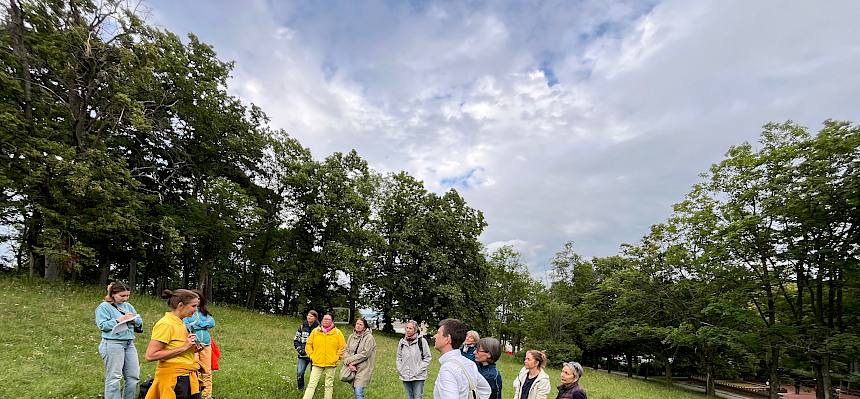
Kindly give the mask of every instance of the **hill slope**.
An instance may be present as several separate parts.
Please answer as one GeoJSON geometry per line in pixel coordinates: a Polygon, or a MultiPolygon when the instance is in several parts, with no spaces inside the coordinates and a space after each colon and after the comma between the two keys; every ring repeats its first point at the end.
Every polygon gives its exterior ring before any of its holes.
{"type": "MultiPolygon", "coordinates": [[[[83,287],[72,284],[54,284],[3,276],[0,280],[0,392],[0,398],[92,398],[100,396],[103,388],[103,366],[97,351],[100,335],[94,323],[94,311],[104,293],[99,287],[83,287]]],[[[213,306],[211,310],[218,323],[213,332],[222,350],[221,370],[214,374],[214,395],[218,398],[270,398],[293,399],[302,397],[295,385],[296,356],[292,346],[293,334],[299,323],[298,319],[256,313],[233,307],[213,306]]],[[[655,383],[633,380],[588,370],[582,379],[591,399],[629,398],[656,399],[683,399],[704,397],[655,383]]],[[[378,345],[377,366],[365,395],[370,399],[390,399],[406,397],[393,365],[398,337],[375,333],[378,345]]],[[[155,365],[142,359],[152,325],[167,311],[163,300],[149,296],[133,294],[130,301],[144,318],[146,333],[136,341],[141,363],[141,379],[153,374],[155,365]]],[[[504,381],[504,398],[512,396],[511,382],[521,365],[507,355],[498,362],[504,381]]],[[[433,383],[438,369],[438,352],[433,352],[434,360],[425,389],[425,398],[432,398],[433,383]]],[[[335,398],[352,398],[351,388],[345,383],[335,382],[335,398]]],[[[554,384],[558,384],[559,370],[547,370],[554,384]]],[[[318,387],[317,397],[322,397],[322,387],[318,387]]],[[[351,330],[345,326],[341,329],[347,335],[351,330]]],[[[554,398],[557,392],[553,389],[549,398],[554,398]]]]}

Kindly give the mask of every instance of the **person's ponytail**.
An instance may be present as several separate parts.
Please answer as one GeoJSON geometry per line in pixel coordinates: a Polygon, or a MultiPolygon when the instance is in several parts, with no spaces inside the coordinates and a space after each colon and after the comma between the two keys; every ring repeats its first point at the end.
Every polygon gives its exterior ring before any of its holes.
{"type": "Polygon", "coordinates": [[[168,306],[172,309],[176,309],[180,303],[186,304],[190,303],[194,299],[199,299],[199,296],[194,292],[190,290],[184,289],[178,289],[175,291],[173,291],[166,289],[162,291],[161,297],[167,300],[168,306]]]}
{"type": "Polygon", "coordinates": [[[121,282],[112,282],[106,286],[106,294],[103,298],[105,302],[114,303],[113,295],[118,293],[132,290],[125,284],[121,282]]]}

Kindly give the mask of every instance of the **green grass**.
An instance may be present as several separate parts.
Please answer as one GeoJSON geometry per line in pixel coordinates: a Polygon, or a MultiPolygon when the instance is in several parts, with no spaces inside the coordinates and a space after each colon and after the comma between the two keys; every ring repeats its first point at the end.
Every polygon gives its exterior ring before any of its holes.
{"type": "MultiPolygon", "coordinates": [[[[97,287],[83,287],[72,284],[54,284],[2,276],[0,282],[0,398],[94,398],[100,396],[103,388],[103,366],[97,350],[100,335],[94,323],[94,311],[104,292],[97,287]]],[[[212,332],[222,350],[221,369],[214,374],[214,393],[217,398],[270,398],[293,399],[302,397],[295,385],[296,355],[291,345],[299,319],[254,313],[234,307],[213,306],[211,310],[218,324],[212,332]]],[[[582,381],[592,399],[636,398],[649,399],[683,399],[704,397],[680,389],[667,387],[659,383],[628,379],[620,376],[588,370],[582,381]]],[[[378,346],[377,363],[371,384],[365,392],[369,399],[392,399],[406,397],[393,365],[398,336],[389,336],[376,332],[378,346]]],[[[150,296],[133,294],[130,301],[144,317],[146,334],[167,309],[162,300],[150,296]]],[[[498,362],[504,381],[504,398],[512,396],[511,381],[522,366],[507,355],[498,362]]],[[[136,342],[141,362],[141,377],[153,375],[155,364],[143,361],[143,355],[148,339],[147,335],[136,342]]],[[[425,398],[432,398],[433,383],[438,369],[438,352],[433,352],[434,359],[425,389],[425,398]]],[[[352,398],[351,388],[347,384],[336,381],[334,398],[352,398]]],[[[558,383],[560,370],[549,369],[554,386],[558,383]]],[[[554,388],[549,397],[554,399],[556,392],[554,388]]],[[[316,396],[322,398],[321,385],[316,396]]]]}

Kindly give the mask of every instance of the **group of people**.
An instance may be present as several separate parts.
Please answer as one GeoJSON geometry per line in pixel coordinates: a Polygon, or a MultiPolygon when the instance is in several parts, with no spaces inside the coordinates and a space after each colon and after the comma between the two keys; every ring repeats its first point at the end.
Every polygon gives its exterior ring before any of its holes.
{"type": "MultiPolygon", "coordinates": [[[[324,399],[332,399],[337,363],[342,362],[340,379],[353,387],[356,399],[363,399],[376,362],[376,344],[367,322],[364,318],[357,319],[348,340],[335,325],[331,314],[324,314],[320,323],[318,312],[311,310],[297,330],[294,339],[294,346],[298,355],[296,380],[298,389],[304,389],[303,399],[312,399],[321,378],[325,376],[324,399]],[[308,366],[312,366],[310,378],[305,388],[305,376],[308,366]]],[[[441,321],[433,338],[435,349],[440,352],[440,368],[433,390],[433,399],[502,399],[502,377],[495,364],[502,354],[501,344],[496,338],[481,338],[476,331],[470,331],[462,320],[446,319],[441,321]]],[[[405,323],[403,336],[398,343],[396,354],[396,368],[408,399],[423,399],[424,386],[432,356],[427,339],[421,335],[417,322],[410,320],[405,323]]],[[[531,350],[526,353],[523,367],[513,383],[514,399],[548,399],[551,385],[550,378],[544,370],[548,360],[542,351],[531,350]]],[[[568,362],[563,364],[556,399],[586,399],[586,393],[579,383],[584,370],[578,362],[568,362]]]]}
{"type": "MultiPolygon", "coordinates": [[[[161,297],[166,299],[170,310],[154,324],[145,355],[146,361],[157,361],[155,376],[148,388],[145,399],[173,398],[180,399],[212,399],[212,372],[217,364],[217,350],[209,332],[215,325],[215,320],[207,309],[204,294],[197,290],[179,289],[175,291],[164,290],[161,297]]],[[[128,286],[120,282],[114,282],[107,286],[107,294],[95,312],[95,321],[101,332],[99,351],[105,366],[104,399],[134,399],[137,395],[140,370],[137,351],[134,344],[135,333],[143,333],[143,320],[132,305],[128,301],[131,291],[128,286]]]]}
{"type": "MultiPolygon", "coordinates": [[[[155,377],[147,387],[146,399],[212,399],[212,371],[217,368],[217,348],[209,332],[216,324],[207,308],[204,294],[197,290],[178,289],[174,291],[164,290],[162,295],[170,309],[153,327],[145,355],[146,361],[157,361],[155,377]]],[[[303,399],[312,399],[320,380],[324,378],[324,398],[332,399],[337,366],[341,365],[339,379],[350,384],[357,399],[363,399],[376,364],[376,342],[366,319],[358,317],[348,338],[336,327],[331,314],[326,312],[321,318],[316,311],[310,310],[294,335],[294,346],[298,354],[297,371],[297,387],[304,390],[303,399]],[[304,378],[309,365],[311,370],[307,387],[304,378]]],[[[433,389],[433,399],[501,399],[503,382],[496,363],[502,352],[500,342],[494,338],[481,338],[477,332],[469,331],[465,323],[456,319],[445,319],[439,323],[433,342],[441,364],[433,389]]],[[[106,296],[95,312],[95,321],[101,332],[99,351],[105,366],[104,399],[133,399],[136,395],[140,371],[134,340],[135,334],[143,332],[143,320],[129,301],[131,291],[128,286],[119,282],[108,284],[106,296]]],[[[406,321],[404,335],[397,344],[396,368],[408,399],[422,399],[432,357],[427,339],[421,335],[417,321],[406,321]]],[[[531,350],[526,353],[523,367],[513,382],[514,399],[547,399],[552,385],[544,369],[548,361],[542,351],[531,350]]],[[[586,399],[586,394],[579,384],[584,369],[579,363],[570,362],[563,365],[557,399],[586,399]]]]}

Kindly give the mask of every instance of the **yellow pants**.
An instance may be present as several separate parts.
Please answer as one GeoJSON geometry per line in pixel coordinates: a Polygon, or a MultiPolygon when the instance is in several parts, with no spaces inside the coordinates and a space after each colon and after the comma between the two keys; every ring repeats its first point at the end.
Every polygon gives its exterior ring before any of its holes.
{"type": "Polygon", "coordinates": [[[202,350],[195,353],[196,360],[198,360],[202,365],[199,375],[201,384],[204,388],[201,395],[204,399],[208,399],[212,397],[212,350],[211,346],[207,346],[202,350]]]}
{"type": "Polygon", "coordinates": [[[312,366],[312,368],[309,381],[304,393],[303,399],[312,399],[314,395],[316,387],[318,384],[322,374],[325,374],[324,391],[324,399],[332,399],[333,393],[333,387],[336,371],[336,367],[324,367],[312,366]]]}

